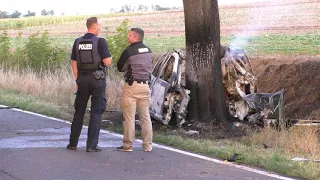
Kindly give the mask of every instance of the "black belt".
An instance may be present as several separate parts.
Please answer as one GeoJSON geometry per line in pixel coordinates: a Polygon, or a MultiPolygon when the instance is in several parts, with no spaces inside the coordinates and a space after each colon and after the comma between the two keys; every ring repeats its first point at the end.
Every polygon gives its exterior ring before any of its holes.
{"type": "Polygon", "coordinates": [[[83,71],[78,72],[78,73],[80,76],[93,75],[94,72],[98,70],[97,68],[96,70],[94,69],[90,70],[88,70],[83,72],[83,71]]]}
{"type": "Polygon", "coordinates": [[[90,72],[92,71],[89,72],[85,72],[79,73],[79,76],[94,75],[93,74],[95,71],[90,72]]]}
{"type": "MultiPolygon", "coordinates": [[[[148,84],[148,81],[146,80],[134,80],[133,82],[139,83],[142,84],[148,84]]],[[[128,83],[129,81],[128,80],[124,81],[128,83]]]]}

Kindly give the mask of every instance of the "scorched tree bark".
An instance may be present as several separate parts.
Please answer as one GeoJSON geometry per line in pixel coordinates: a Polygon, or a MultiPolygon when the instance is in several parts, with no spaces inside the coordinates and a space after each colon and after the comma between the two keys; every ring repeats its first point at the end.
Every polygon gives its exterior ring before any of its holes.
{"type": "Polygon", "coordinates": [[[205,122],[213,121],[219,123],[227,121],[228,115],[225,102],[224,91],[222,81],[220,50],[220,24],[218,6],[217,0],[183,0],[185,19],[186,45],[186,82],[187,88],[191,90],[191,100],[188,109],[188,119],[192,121],[205,122]]]}

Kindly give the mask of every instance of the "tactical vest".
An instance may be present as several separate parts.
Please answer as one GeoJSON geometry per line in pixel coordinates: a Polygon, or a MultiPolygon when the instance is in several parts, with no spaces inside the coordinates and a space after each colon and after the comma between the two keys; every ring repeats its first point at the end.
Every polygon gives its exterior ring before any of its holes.
{"type": "Polygon", "coordinates": [[[99,37],[93,36],[95,37],[93,37],[89,39],[85,39],[82,37],[77,39],[76,42],[76,58],[79,70],[95,70],[99,69],[99,64],[101,64],[102,60],[99,53],[98,52],[98,45],[99,37]]]}

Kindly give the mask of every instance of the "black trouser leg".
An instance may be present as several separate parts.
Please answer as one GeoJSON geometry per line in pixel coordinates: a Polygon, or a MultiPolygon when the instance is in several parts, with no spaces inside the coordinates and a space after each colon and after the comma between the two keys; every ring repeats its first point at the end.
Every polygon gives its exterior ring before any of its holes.
{"type": "Polygon", "coordinates": [[[68,143],[72,146],[77,146],[80,134],[81,134],[82,127],[83,125],[84,117],[86,110],[87,104],[89,97],[90,96],[87,88],[86,87],[86,83],[84,82],[82,82],[78,84],[79,88],[77,93],[74,106],[75,106],[75,111],[74,116],[71,127],[70,142],[68,143]]]}
{"type": "Polygon", "coordinates": [[[106,95],[105,97],[106,89],[106,82],[103,80],[98,81],[98,80],[94,83],[96,88],[92,89],[91,95],[91,112],[89,125],[88,132],[87,147],[89,147],[93,148],[97,146],[98,142],[100,129],[101,127],[102,115],[106,108],[106,95]]]}

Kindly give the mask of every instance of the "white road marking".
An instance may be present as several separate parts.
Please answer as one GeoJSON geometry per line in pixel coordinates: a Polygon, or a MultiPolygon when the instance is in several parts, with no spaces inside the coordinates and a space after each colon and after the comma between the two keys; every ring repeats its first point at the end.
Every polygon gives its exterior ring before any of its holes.
{"type": "MultiPolygon", "coordinates": [[[[213,162],[220,164],[225,164],[223,165],[231,166],[236,168],[241,169],[259,174],[283,180],[294,180],[294,179],[282,176],[265,171],[260,170],[245,166],[235,164],[212,158],[197,154],[181,150],[166,146],[153,143],[153,147],[164,149],[178,153],[197,158],[213,162]]],[[[12,110],[29,114],[49,119],[60,122],[71,124],[71,122],[57,118],[51,117],[44,115],[28,111],[21,110],[16,108],[12,108],[12,110]]],[[[101,133],[108,134],[114,136],[114,137],[123,138],[123,135],[112,133],[106,130],[100,130],[101,133]]],[[[142,141],[138,139],[134,141],[142,144],[142,141]]],[[[6,106],[0,105],[0,107],[8,107],[6,106]]],[[[122,143],[120,140],[120,144],[117,145],[121,145],[122,143]]],[[[84,128],[89,128],[86,126],[84,126],[84,128]]],[[[1,141],[0,139],[0,145],[1,143],[2,145],[1,141]]],[[[99,141],[99,145],[100,147],[100,143],[99,141]]],[[[52,141],[49,142],[52,143],[52,141]]],[[[1,149],[1,145],[0,146],[1,149]]]]}

